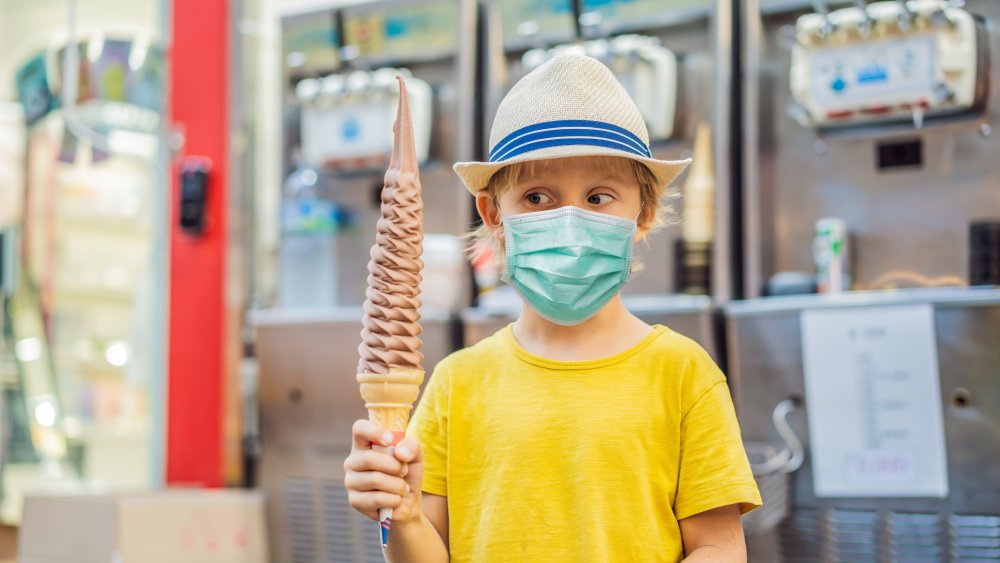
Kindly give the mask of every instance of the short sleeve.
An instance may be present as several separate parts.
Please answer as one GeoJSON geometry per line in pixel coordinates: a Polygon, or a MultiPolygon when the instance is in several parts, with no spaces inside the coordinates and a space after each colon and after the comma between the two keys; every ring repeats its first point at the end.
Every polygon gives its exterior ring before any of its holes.
{"type": "Polygon", "coordinates": [[[450,387],[448,373],[444,362],[438,364],[428,383],[418,404],[407,430],[407,435],[416,437],[421,444],[424,456],[424,477],[422,490],[428,493],[447,497],[448,429],[450,387]]]}
{"type": "MultiPolygon", "coordinates": [[[[673,511],[678,520],[709,510],[733,504],[740,505],[740,513],[744,514],[761,505],[761,498],[746,455],[727,382],[723,379],[714,382],[698,396],[682,420],[680,437],[681,447],[678,484],[673,511]]],[[[712,371],[719,372],[711,363],[712,371]]]]}

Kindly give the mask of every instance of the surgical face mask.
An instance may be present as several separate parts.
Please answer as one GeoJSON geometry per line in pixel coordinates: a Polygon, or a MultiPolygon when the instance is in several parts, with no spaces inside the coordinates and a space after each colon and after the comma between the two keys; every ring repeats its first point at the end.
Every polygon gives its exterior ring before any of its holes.
{"type": "Polygon", "coordinates": [[[592,317],[618,293],[630,274],[633,242],[637,227],[636,221],[568,206],[556,209],[509,216],[503,219],[506,254],[506,270],[503,279],[512,285],[527,303],[544,318],[561,325],[576,325],[592,317]]]}

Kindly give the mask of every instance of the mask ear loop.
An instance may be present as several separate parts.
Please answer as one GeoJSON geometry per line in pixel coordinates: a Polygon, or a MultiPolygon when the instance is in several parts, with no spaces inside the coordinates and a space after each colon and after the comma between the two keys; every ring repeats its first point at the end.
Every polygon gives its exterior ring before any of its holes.
{"type": "Polygon", "coordinates": [[[640,204],[640,209],[632,221],[635,227],[631,235],[633,239],[630,243],[627,250],[628,254],[627,260],[628,270],[626,273],[625,282],[623,283],[627,283],[631,281],[635,272],[634,269],[634,247],[639,241],[635,240],[635,236],[639,229],[638,222],[639,217],[641,216],[644,210],[644,204],[640,204]]]}
{"type": "Polygon", "coordinates": [[[633,220],[636,224],[638,229],[638,220],[642,215],[645,210],[645,205],[644,203],[640,203],[640,209],[633,220]]]}

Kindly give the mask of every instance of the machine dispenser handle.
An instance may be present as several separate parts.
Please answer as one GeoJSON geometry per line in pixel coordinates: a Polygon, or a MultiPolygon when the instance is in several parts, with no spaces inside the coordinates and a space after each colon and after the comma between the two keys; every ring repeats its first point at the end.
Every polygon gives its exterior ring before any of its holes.
{"type": "Polygon", "coordinates": [[[815,12],[823,17],[824,21],[823,25],[817,30],[822,39],[827,37],[833,33],[835,27],[829,17],[830,10],[826,0],[812,0],[812,4],[815,12]]]}
{"type": "Polygon", "coordinates": [[[907,32],[911,28],[911,24],[915,21],[916,15],[909,7],[907,0],[897,0],[900,12],[897,18],[897,24],[902,32],[907,32]]]}
{"type": "MultiPolygon", "coordinates": [[[[947,13],[945,6],[938,6],[934,12],[930,16],[930,20],[931,24],[937,27],[954,27],[954,23],[947,13]]],[[[948,2],[948,7],[957,8],[964,6],[964,1],[957,2],[948,2]]]]}
{"type": "Polygon", "coordinates": [[[858,24],[858,30],[861,36],[867,38],[870,34],[874,26],[874,20],[869,13],[868,10],[867,0],[853,0],[856,7],[861,13],[862,19],[858,24]]]}
{"type": "Polygon", "coordinates": [[[801,398],[790,398],[780,402],[774,409],[772,413],[772,420],[775,428],[785,444],[785,449],[761,463],[752,466],[752,470],[755,476],[790,473],[800,468],[804,460],[804,447],[787,421],[787,415],[792,412],[798,410],[801,404],[801,398]]]}

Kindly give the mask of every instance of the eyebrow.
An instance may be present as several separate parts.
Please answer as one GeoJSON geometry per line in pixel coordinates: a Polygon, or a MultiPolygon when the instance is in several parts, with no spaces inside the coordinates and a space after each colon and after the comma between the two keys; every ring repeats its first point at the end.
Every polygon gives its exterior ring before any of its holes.
{"type": "Polygon", "coordinates": [[[601,176],[597,177],[596,181],[603,181],[612,180],[622,182],[628,181],[627,177],[620,174],[614,173],[608,173],[601,176]]]}

